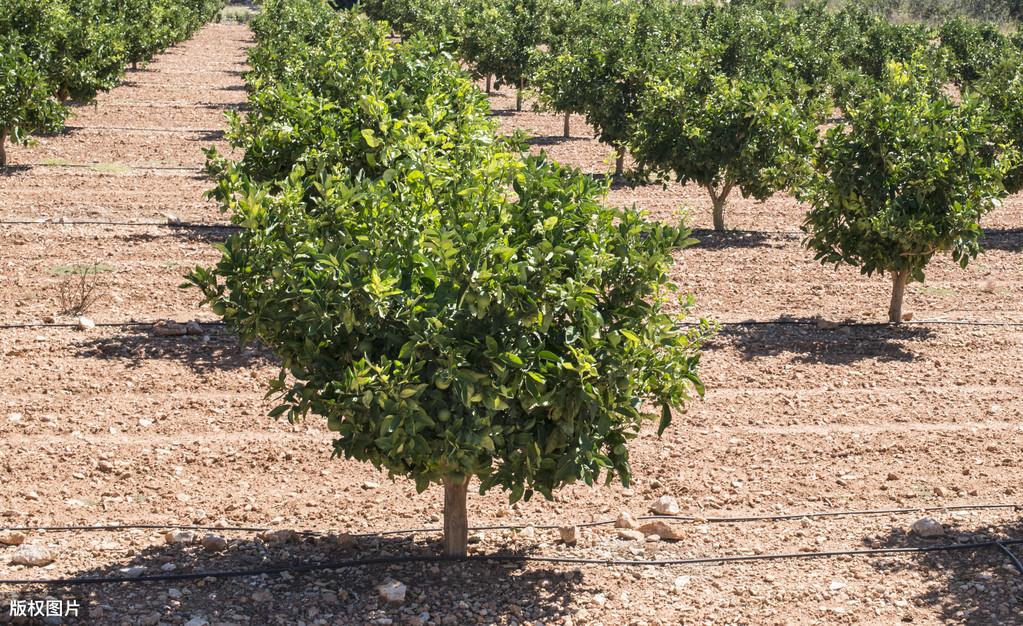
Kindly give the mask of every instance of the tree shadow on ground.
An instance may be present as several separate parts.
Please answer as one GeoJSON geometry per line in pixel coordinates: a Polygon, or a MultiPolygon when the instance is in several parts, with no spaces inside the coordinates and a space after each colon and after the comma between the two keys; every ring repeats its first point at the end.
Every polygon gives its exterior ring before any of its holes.
{"type": "Polygon", "coordinates": [[[1019,228],[1011,228],[1009,229],[985,229],[980,241],[981,245],[984,250],[997,250],[1011,252],[1019,252],[1023,251],[1023,229],[1019,228]]]}
{"type": "Polygon", "coordinates": [[[218,129],[206,129],[196,133],[194,137],[188,139],[191,141],[197,141],[203,143],[222,140],[226,136],[226,131],[218,129]]]}
{"type": "Polygon", "coordinates": [[[249,87],[245,84],[240,84],[236,85],[232,85],[221,87],[220,90],[225,91],[247,91],[249,87]]]}
{"type": "Polygon", "coordinates": [[[691,236],[699,241],[694,247],[706,250],[722,250],[734,248],[775,247],[784,247],[783,242],[790,240],[791,236],[766,233],[755,231],[717,231],[709,229],[694,229],[691,236]]]}
{"type": "Polygon", "coordinates": [[[794,361],[801,363],[836,365],[845,365],[864,360],[895,361],[912,361],[916,355],[904,344],[915,341],[925,341],[933,336],[933,332],[926,328],[887,325],[839,326],[835,328],[821,328],[813,318],[780,318],[777,323],[752,323],[748,325],[729,325],[722,328],[718,342],[725,342],[735,346],[746,360],[791,354],[794,361]]]}
{"type": "MultiPolygon", "coordinates": [[[[911,606],[932,607],[940,611],[941,623],[986,626],[993,624],[1023,624],[1023,572],[1018,571],[1007,554],[996,546],[910,554],[907,558],[873,560],[872,565],[884,578],[897,573],[918,575],[925,590],[910,601],[911,606]]],[[[1018,513],[1012,521],[978,527],[970,526],[967,519],[954,520],[951,525],[946,524],[947,536],[925,539],[898,527],[885,536],[872,536],[864,539],[865,546],[871,548],[891,548],[922,547],[1014,540],[1023,540],[1023,520],[1018,513]]],[[[1019,559],[1023,559],[1023,545],[1005,545],[1019,559]]]]}
{"type": "Polygon", "coordinates": [[[115,335],[84,340],[75,343],[76,357],[127,362],[129,367],[135,368],[156,360],[180,363],[198,372],[207,372],[242,369],[265,366],[276,362],[270,352],[261,346],[252,345],[242,346],[237,338],[222,326],[203,323],[203,334],[165,337],[156,335],[150,326],[131,327],[115,335]]]}
{"type": "Polygon", "coordinates": [[[547,136],[535,136],[530,138],[525,141],[526,144],[532,146],[547,146],[558,145],[566,143],[581,141],[588,141],[587,137],[574,136],[566,138],[562,135],[549,135],[547,136]]]}
{"type": "Polygon", "coordinates": [[[238,228],[229,225],[217,226],[200,226],[192,224],[186,224],[178,226],[161,227],[161,231],[157,233],[153,232],[136,232],[120,234],[118,238],[127,243],[149,243],[169,236],[186,242],[211,244],[224,242],[231,234],[238,232],[238,228]]]}
{"type": "MultiPolygon", "coordinates": [[[[213,530],[197,534],[216,533],[229,541],[226,551],[209,552],[198,543],[167,545],[157,531],[133,540],[134,555],[69,574],[75,578],[118,577],[136,567],[145,576],[276,569],[277,573],[248,576],[207,577],[189,580],[145,581],[21,590],[25,597],[43,597],[44,591],[59,597],[77,598],[90,614],[79,623],[102,624],[182,623],[197,618],[214,623],[246,623],[270,626],[317,622],[333,624],[406,624],[426,611],[433,623],[460,624],[497,622],[502,616],[518,616],[518,620],[557,623],[570,614],[573,597],[582,591],[582,573],[577,570],[489,561],[401,561],[406,557],[430,560],[441,552],[438,544],[418,536],[358,537],[353,545],[339,536],[299,535],[284,542],[268,542],[249,534],[213,530]],[[388,605],[376,587],[389,580],[398,581],[407,587],[405,601],[388,605]],[[357,566],[352,560],[380,559],[391,561],[357,566]],[[302,567],[345,565],[302,572],[302,567]]],[[[510,543],[493,549],[503,554],[526,555],[521,547],[510,543]]],[[[116,535],[102,540],[120,542],[116,535]]],[[[39,570],[27,570],[24,575],[35,575],[39,570]]]]}

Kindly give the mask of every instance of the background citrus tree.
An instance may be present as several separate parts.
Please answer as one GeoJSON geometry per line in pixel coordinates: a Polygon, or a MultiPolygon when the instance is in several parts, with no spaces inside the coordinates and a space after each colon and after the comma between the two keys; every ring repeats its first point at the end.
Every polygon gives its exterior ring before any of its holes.
{"type": "Polygon", "coordinates": [[[1018,161],[1018,153],[1010,146],[995,144],[998,135],[989,112],[979,99],[968,97],[959,104],[934,88],[926,67],[892,62],[887,66],[879,92],[846,111],[848,122],[829,131],[817,155],[817,177],[805,197],[812,205],[802,229],[807,233],[806,243],[822,263],[851,264],[867,275],[890,274],[893,284],[888,320],[894,324],[902,320],[903,295],[908,281],[924,281],[924,270],[934,255],[947,252],[964,268],[979,252],[980,218],[996,206],[1005,193],[1003,178],[1018,161]]]}

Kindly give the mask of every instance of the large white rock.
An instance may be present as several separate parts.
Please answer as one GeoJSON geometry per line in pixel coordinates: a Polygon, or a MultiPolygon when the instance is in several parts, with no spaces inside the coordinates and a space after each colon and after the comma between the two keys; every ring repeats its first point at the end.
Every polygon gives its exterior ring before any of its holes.
{"type": "Polygon", "coordinates": [[[660,515],[676,515],[680,512],[680,508],[675,498],[667,495],[663,495],[654,502],[650,507],[653,512],[660,515]]]}
{"type": "Polygon", "coordinates": [[[11,560],[11,564],[35,567],[39,567],[47,565],[53,562],[55,558],[51,551],[43,546],[32,545],[21,545],[14,553],[11,560]]]}

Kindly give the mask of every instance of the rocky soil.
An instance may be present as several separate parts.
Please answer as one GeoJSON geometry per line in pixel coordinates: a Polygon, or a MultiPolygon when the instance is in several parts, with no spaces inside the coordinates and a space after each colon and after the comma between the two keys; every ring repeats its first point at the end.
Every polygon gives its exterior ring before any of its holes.
{"type": "MultiPolygon", "coordinates": [[[[471,524],[514,527],[473,532],[471,553],[508,559],[436,562],[441,497],[357,463],[330,459],[329,432],[316,419],[296,425],[269,420],[263,385],[277,371],[273,359],[257,346],[239,346],[198,303],[196,292],[177,288],[188,268],[215,261],[220,229],[61,223],[73,221],[225,223],[214,204],[204,199],[203,148],[223,144],[224,112],[244,106],[243,69],[251,35],[243,25],[212,25],[126,78],[123,85],[75,112],[68,131],[10,151],[13,167],[0,177],[0,221],[49,222],[0,225],[0,530],[0,580],[114,577],[142,581],[66,586],[0,584],[0,622],[132,625],[521,624],[1023,624],[1023,577],[998,549],[661,565],[606,564],[628,560],[677,560],[980,543],[1023,537],[1021,458],[1023,443],[1023,326],[916,325],[892,328],[849,325],[885,319],[887,281],[820,266],[801,246],[797,231],[805,208],[786,196],[759,203],[736,198],[726,213],[732,227],[772,234],[696,232],[701,245],[679,254],[674,277],[698,302],[692,314],[730,322],[796,320],[807,324],[724,326],[703,357],[706,400],[694,404],[661,439],[646,431],[633,446],[634,486],[567,487],[553,500],[508,505],[501,493],[470,496],[471,524]],[[61,288],[86,266],[101,297],[85,315],[93,326],[61,313],[61,288]],[[11,618],[9,601],[49,597],[81,603],[79,618],[11,618]],[[23,531],[10,528],[110,524],[153,525],[116,531],[23,531]],[[106,326],[160,320],[201,322],[180,334],[170,325],[106,326]],[[204,573],[257,569],[273,572],[258,576],[209,578],[204,573]],[[910,509],[875,515],[816,516],[827,511],[910,509]],[[526,557],[592,559],[602,564],[526,561],[526,557]],[[656,508],[674,520],[645,520],[656,508]],[[788,520],[730,520],[788,514],[788,520]],[[352,559],[380,559],[373,565],[347,566],[352,559]]],[[[914,320],[1023,321],[1023,198],[1015,197],[986,221],[988,251],[965,271],[942,259],[906,295],[914,320]]],[[[513,111],[514,93],[504,90],[491,98],[503,128],[527,130],[536,149],[599,175],[613,167],[610,151],[592,139],[582,119],[573,119],[573,137],[563,140],[559,115],[513,111]]],[[[609,201],[644,208],[656,219],[673,220],[684,206],[694,229],[709,227],[709,203],[696,188],[615,185],[609,201]]]]}

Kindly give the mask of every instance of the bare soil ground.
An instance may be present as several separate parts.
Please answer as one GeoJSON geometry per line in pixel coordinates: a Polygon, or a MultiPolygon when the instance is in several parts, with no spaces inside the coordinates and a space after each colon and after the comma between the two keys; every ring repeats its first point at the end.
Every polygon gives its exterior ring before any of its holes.
{"type": "MultiPolygon", "coordinates": [[[[0,527],[94,524],[201,524],[316,531],[276,543],[249,531],[209,530],[229,541],[226,551],[210,552],[198,544],[166,544],[161,530],[26,533],[26,543],[48,547],[57,560],[42,568],[10,564],[17,548],[0,545],[0,579],[174,574],[291,566],[288,575],[57,587],[0,585],[0,623],[8,623],[7,598],[76,598],[90,610],[86,624],[448,624],[1023,624],[1023,578],[997,550],[639,567],[544,563],[400,563],[300,573],[303,564],[382,556],[435,554],[437,534],[411,531],[379,536],[378,530],[437,528],[442,500],[436,488],[418,496],[409,481],[392,481],[367,465],[329,458],[329,433],[315,420],[294,426],[267,418],[263,384],[277,372],[272,358],[258,347],[242,347],[218,326],[206,325],[201,336],[155,337],[150,327],[102,326],[84,331],[49,325],[0,330],[0,527]],[[405,603],[386,606],[374,587],[390,577],[408,585],[405,603]]],[[[607,559],[670,559],[967,543],[1023,536],[1019,509],[972,509],[929,513],[948,528],[945,538],[921,539],[907,531],[922,512],[726,523],[711,518],[875,509],[1022,503],[1023,327],[923,325],[898,328],[800,325],[725,326],[704,356],[705,401],[694,404],[661,439],[648,430],[634,443],[635,486],[568,487],[552,502],[537,500],[510,507],[500,493],[470,497],[470,523],[533,527],[475,532],[472,552],[607,559]],[[614,519],[622,509],[642,516],[662,494],[674,496],[691,520],[674,523],[682,541],[625,541],[609,525],[583,529],[577,547],[560,544],[557,531],[541,527],[614,519]]],[[[35,148],[11,150],[14,168],[0,178],[0,220],[162,221],[168,211],[188,222],[224,222],[215,205],[203,199],[202,148],[222,141],[223,111],[242,105],[244,53],[251,36],[244,26],[213,25],[156,60],[92,106],[77,109],[68,133],[41,139],[35,148]]],[[[194,291],[177,289],[189,267],[216,261],[217,230],[53,224],[0,226],[0,325],[59,322],[59,287],[73,269],[96,264],[104,297],[88,315],[97,322],[210,319],[194,291]]],[[[819,266],[795,236],[697,232],[702,244],[679,254],[675,279],[699,299],[694,313],[726,321],[796,319],[881,321],[887,301],[887,281],[819,266]]],[[[940,259],[906,298],[917,319],[1023,321],[1022,200],[1014,197],[986,223],[990,250],[965,272],[940,259]]],[[[492,98],[503,127],[527,129],[555,157],[597,174],[611,168],[610,153],[575,119],[573,139],[562,141],[560,116],[511,111],[515,94],[505,90],[492,98]]],[[[657,219],[672,220],[678,206],[689,206],[693,227],[709,226],[709,204],[696,188],[615,187],[610,201],[644,207],[657,219]]],[[[759,204],[737,198],[727,211],[733,228],[795,231],[805,209],[786,197],[759,204]]]]}

